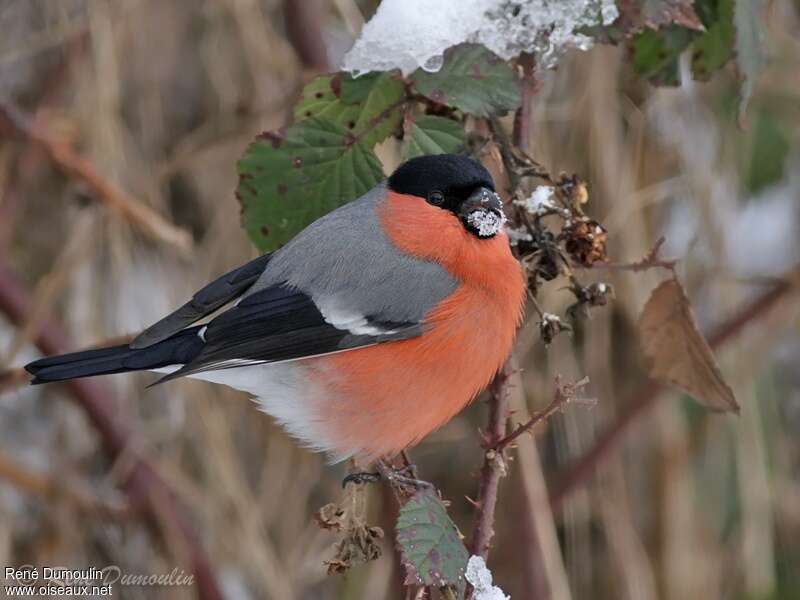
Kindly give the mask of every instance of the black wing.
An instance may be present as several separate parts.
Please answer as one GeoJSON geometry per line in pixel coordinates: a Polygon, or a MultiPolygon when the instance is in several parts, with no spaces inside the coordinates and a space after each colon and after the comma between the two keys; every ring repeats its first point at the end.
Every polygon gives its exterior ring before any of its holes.
{"type": "Polygon", "coordinates": [[[214,319],[198,333],[205,342],[201,351],[179,370],[164,377],[158,383],[197,372],[245,366],[249,364],[276,362],[321,355],[385,342],[414,337],[422,333],[422,323],[401,323],[387,322],[365,316],[369,334],[336,327],[327,321],[311,298],[298,290],[283,286],[277,286],[254,293],[214,319]]]}
{"type": "Polygon", "coordinates": [[[175,311],[146,329],[131,342],[130,347],[136,349],[144,348],[166,339],[188,326],[218,309],[245,292],[261,275],[270,259],[271,254],[265,254],[236,269],[229,272],[204,287],[194,294],[191,300],[175,311]]]}

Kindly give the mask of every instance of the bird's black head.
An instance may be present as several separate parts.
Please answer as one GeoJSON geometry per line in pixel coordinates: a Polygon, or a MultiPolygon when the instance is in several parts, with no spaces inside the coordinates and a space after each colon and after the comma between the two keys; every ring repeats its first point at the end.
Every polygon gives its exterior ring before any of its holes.
{"type": "Polygon", "coordinates": [[[481,238],[493,237],[500,229],[505,219],[502,210],[502,203],[494,190],[494,183],[490,174],[481,164],[465,156],[446,154],[416,157],[399,166],[389,178],[388,188],[396,193],[413,195],[425,199],[429,204],[451,212],[457,215],[466,229],[481,238]]]}

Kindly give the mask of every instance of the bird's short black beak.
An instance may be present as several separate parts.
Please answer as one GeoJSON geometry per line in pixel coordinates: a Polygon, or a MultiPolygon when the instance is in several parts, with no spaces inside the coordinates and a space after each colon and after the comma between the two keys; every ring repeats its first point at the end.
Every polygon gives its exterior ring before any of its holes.
{"type": "Polygon", "coordinates": [[[497,213],[502,214],[503,208],[502,202],[497,193],[490,189],[485,187],[479,187],[463,202],[459,210],[459,216],[464,218],[475,210],[489,210],[497,213]]]}
{"type": "Polygon", "coordinates": [[[487,187],[479,187],[460,205],[458,215],[467,228],[475,233],[480,237],[493,237],[499,230],[505,221],[502,202],[497,193],[487,187]]]}

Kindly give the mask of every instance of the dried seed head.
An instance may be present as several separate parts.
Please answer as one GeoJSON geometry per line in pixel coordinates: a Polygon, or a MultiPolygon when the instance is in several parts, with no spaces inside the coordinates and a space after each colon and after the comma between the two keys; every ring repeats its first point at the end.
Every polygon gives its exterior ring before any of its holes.
{"type": "Polygon", "coordinates": [[[598,262],[608,262],[606,244],[608,235],[605,229],[598,221],[583,217],[564,225],[560,236],[565,242],[564,247],[566,251],[577,264],[589,268],[598,262]]]}
{"type": "Polygon", "coordinates": [[[540,334],[545,345],[549,345],[557,335],[563,331],[569,331],[572,329],[556,315],[551,313],[543,313],[539,324],[540,334]]]}

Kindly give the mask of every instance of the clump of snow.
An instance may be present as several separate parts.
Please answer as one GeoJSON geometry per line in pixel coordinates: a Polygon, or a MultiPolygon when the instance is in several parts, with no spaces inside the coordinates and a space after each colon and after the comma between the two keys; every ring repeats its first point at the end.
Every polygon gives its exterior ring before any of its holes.
{"type": "Polygon", "coordinates": [[[505,595],[501,588],[493,585],[493,577],[483,558],[479,556],[474,555],[469,558],[466,570],[465,576],[468,582],[474,587],[473,600],[510,600],[510,596],[505,595]]]}
{"type": "Polygon", "coordinates": [[[583,28],[601,25],[609,25],[619,16],[615,0],[519,0],[490,2],[495,6],[486,12],[487,22],[478,32],[476,41],[482,43],[499,56],[508,59],[525,52],[533,54],[536,58],[538,67],[553,68],[565,51],[571,48],[587,50],[593,46],[593,38],[578,32],[583,28]]]}
{"type": "Polygon", "coordinates": [[[499,232],[507,220],[505,214],[489,210],[474,210],[467,217],[467,222],[476,229],[480,237],[491,237],[499,232]]]}
{"type": "Polygon", "coordinates": [[[420,67],[430,71],[438,71],[442,65],[444,50],[464,42],[481,43],[503,59],[511,59],[525,52],[533,54],[540,67],[552,68],[567,49],[574,48],[586,50],[592,46],[592,38],[578,32],[582,28],[610,24],[619,16],[615,0],[435,0],[383,0],[373,18],[366,24],[354,46],[345,56],[343,69],[355,72],[380,71],[398,68],[406,75],[420,67]]]}
{"type": "Polygon", "coordinates": [[[552,313],[544,312],[541,317],[541,323],[551,326],[562,326],[561,320],[559,316],[552,313]]]}
{"type": "Polygon", "coordinates": [[[390,70],[398,67],[404,74],[408,74],[420,67],[432,71],[438,71],[442,65],[442,55],[447,48],[466,41],[480,29],[485,18],[484,14],[491,2],[484,0],[446,0],[431,2],[427,0],[384,0],[379,6],[374,16],[364,27],[358,40],[344,58],[343,65],[344,70],[361,72],[390,70]]]}
{"type": "Polygon", "coordinates": [[[508,236],[510,245],[515,246],[519,244],[519,242],[532,241],[533,237],[528,228],[523,226],[516,228],[507,226],[505,230],[508,236]]]}
{"type": "Polygon", "coordinates": [[[528,198],[521,200],[515,200],[514,204],[522,207],[527,212],[536,216],[541,216],[558,210],[557,206],[553,203],[553,198],[555,191],[554,187],[550,186],[537,186],[528,198]]]}

